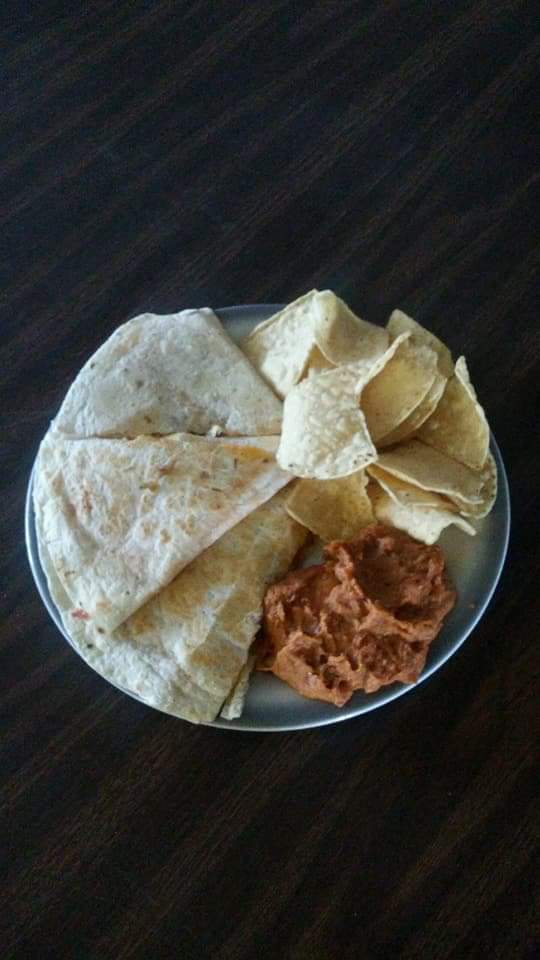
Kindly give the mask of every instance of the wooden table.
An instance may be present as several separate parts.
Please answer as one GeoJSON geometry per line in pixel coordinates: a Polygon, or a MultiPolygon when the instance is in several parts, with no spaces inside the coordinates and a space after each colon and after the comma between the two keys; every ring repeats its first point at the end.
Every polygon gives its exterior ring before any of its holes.
{"type": "Polygon", "coordinates": [[[538,808],[533,806],[539,618],[537,495],[539,320],[533,293],[539,265],[534,208],[538,199],[533,114],[539,48],[532,1],[484,0],[427,3],[398,0],[350,2],[99,0],[83,5],[45,2],[15,6],[2,37],[4,71],[1,150],[2,391],[1,718],[1,784],[5,839],[1,910],[3,958],[238,960],[263,957],[303,960],[518,958],[535,956],[535,899],[531,873],[538,808]],[[322,730],[270,735],[229,733],[189,725],[146,708],[114,690],[82,663],[54,628],[35,591],[24,551],[23,506],[28,475],[41,436],[82,361],[121,321],[142,311],[291,299],[314,286],[334,288],[364,317],[381,323],[398,304],[444,337],[456,354],[464,352],[508,466],[514,511],[510,554],[501,585],[484,619],[458,654],[424,686],[378,712],[322,730]]]}

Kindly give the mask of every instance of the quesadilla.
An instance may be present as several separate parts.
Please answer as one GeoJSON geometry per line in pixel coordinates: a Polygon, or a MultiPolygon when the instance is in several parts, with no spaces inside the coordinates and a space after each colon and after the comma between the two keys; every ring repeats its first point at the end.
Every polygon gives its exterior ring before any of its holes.
{"type": "Polygon", "coordinates": [[[55,430],[72,438],[128,436],[189,432],[203,435],[215,428],[228,435],[251,436],[280,433],[281,403],[239,348],[229,338],[215,314],[208,308],[167,315],[143,314],[120,326],[85,364],[70,388],[53,424],[55,430]]]}
{"type": "Polygon", "coordinates": [[[65,628],[77,652],[106,679],[132,692],[152,706],[194,722],[211,722],[223,706],[225,717],[239,716],[247,689],[252,660],[247,657],[262,614],[262,599],[268,584],[285,574],[308,532],[288,514],[285,507],[286,490],[260,506],[201,554],[164,589],[111,633],[93,622],[72,617],[72,603],[59,579],[39,522],[38,537],[41,562],[46,573],[51,594],[61,614],[65,628]]]}
{"type": "Polygon", "coordinates": [[[277,466],[269,449],[276,443],[272,438],[251,441],[205,438],[182,434],[160,437],[139,437],[133,440],[105,439],[67,440],[50,431],[41,445],[37,460],[34,484],[34,503],[39,533],[49,553],[50,560],[70,601],[72,619],[92,620],[110,632],[173,579],[185,566],[226,532],[290,481],[290,476],[277,466]]]}

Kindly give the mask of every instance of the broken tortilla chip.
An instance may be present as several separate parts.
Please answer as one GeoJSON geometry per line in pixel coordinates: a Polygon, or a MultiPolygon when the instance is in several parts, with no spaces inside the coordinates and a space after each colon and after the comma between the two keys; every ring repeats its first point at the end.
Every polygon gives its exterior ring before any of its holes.
{"type": "Polygon", "coordinates": [[[284,396],[312,370],[327,369],[343,363],[362,361],[372,362],[384,353],[388,345],[389,336],[385,328],[360,320],[334,292],[312,290],[257,326],[242,342],[241,347],[261,375],[280,397],[284,396]]]}

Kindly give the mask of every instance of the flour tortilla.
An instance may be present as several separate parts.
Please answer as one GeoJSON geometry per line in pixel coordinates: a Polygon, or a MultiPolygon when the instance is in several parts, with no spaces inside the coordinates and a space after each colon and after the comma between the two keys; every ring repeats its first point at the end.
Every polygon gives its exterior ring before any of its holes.
{"type": "Polygon", "coordinates": [[[111,633],[91,622],[71,617],[72,605],[58,578],[38,522],[38,540],[42,565],[46,572],[52,597],[61,613],[65,628],[79,654],[106,679],[134,693],[152,706],[194,722],[210,722],[216,717],[225,701],[224,716],[239,716],[247,688],[252,661],[247,656],[260,620],[264,593],[269,583],[283,576],[306,537],[306,531],[286,514],[284,490],[259,507],[201,554],[155,597],[111,633]]]}
{"type": "Polygon", "coordinates": [[[54,422],[54,429],[71,438],[130,436],[184,432],[205,434],[215,425],[225,434],[252,436],[280,433],[281,404],[240,350],[227,335],[218,319],[209,308],[167,315],[143,314],[120,326],[82,368],[69,390],[54,422]]]}
{"type": "Polygon", "coordinates": [[[470,380],[465,358],[461,356],[456,363],[454,376],[448,381],[442,398],[431,416],[425,422],[421,428],[418,435],[421,440],[464,464],[473,470],[480,471],[485,465],[489,447],[489,427],[483,408],[478,402],[475,390],[470,380]]]}
{"type": "Polygon", "coordinates": [[[228,696],[220,712],[220,716],[224,719],[229,720],[234,720],[241,716],[250,681],[251,674],[255,664],[256,658],[254,655],[249,655],[245,664],[242,668],[234,686],[228,696]]]}
{"type": "Polygon", "coordinates": [[[158,438],[65,440],[50,432],[39,450],[34,483],[34,504],[39,527],[57,574],[78,617],[90,618],[110,632],[168,583],[199,554],[287,483],[290,477],[276,465],[264,442],[202,438],[184,434],[158,438]]]}

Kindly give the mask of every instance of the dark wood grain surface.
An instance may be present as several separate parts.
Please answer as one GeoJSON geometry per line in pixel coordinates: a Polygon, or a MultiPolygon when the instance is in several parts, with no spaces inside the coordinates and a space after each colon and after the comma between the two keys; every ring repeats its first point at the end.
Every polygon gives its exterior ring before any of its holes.
{"type": "Polygon", "coordinates": [[[538,153],[534,113],[539,56],[535,3],[516,0],[315,2],[204,0],[98,0],[85,4],[7,4],[3,11],[0,191],[2,516],[0,657],[2,860],[0,955],[5,958],[240,960],[261,956],[299,960],[533,958],[538,935],[534,858],[539,819],[534,788],[538,738],[539,540],[537,527],[539,326],[535,287],[540,271],[538,153]],[[381,322],[398,305],[444,336],[454,351],[465,353],[508,467],[513,503],[513,533],[505,575],[486,616],[458,654],[419,690],[366,717],[320,730],[273,735],[229,733],[193,726],[154,712],[120,694],[82,664],[53,626],[33,587],[22,535],[26,482],[39,441],[82,360],[121,322],[140,311],[288,300],[314,286],[335,288],[367,319],[381,322]]]}

